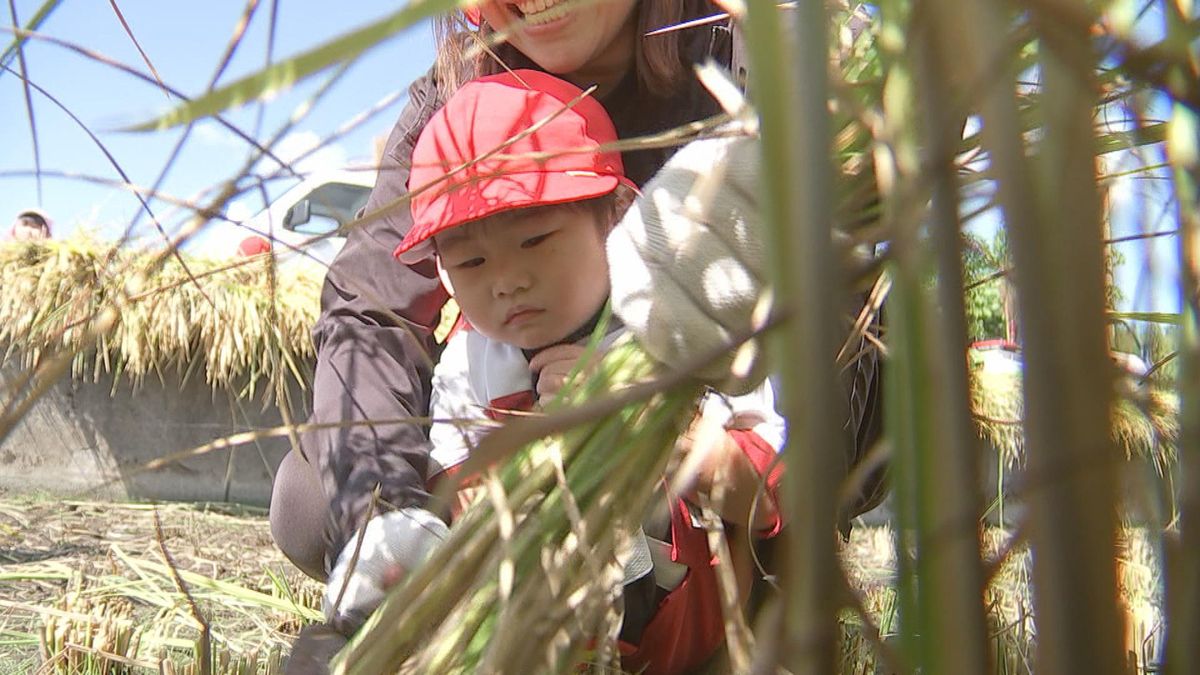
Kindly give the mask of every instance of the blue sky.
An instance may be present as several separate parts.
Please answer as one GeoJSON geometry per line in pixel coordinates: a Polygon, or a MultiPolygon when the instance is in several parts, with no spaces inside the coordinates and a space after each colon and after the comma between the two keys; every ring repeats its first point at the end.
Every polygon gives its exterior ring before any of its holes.
{"type": "MultiPolygon", "coordinates": [[[[1179,292],[1179,236],[1165,236],[1143,239],[1131,239],[1136,236],[1173,230],[1178,227],[1177,205],[1173,200],[1173,188],[1168,170],[1164,168],[1144,169],[1165,164],[1166,159],[1162,143],[1128,151],[1113,152],[1102,156],[1098,168],[1101,176],[1115,176],[1100,181],[1100,188],[1108,207],[1110,238],[1129,240],[1111,244],[1110,249],[1119,261],[1114,271],[1119,294],[1117,309],[1123,311],[1179,313],[1183,302],[1179,292]]],[[[1158,42],[1164,33],[1164,18],[1159,4],[1149,4],[1145,13],[1133,22],[1129,37],[1134,43],[1145,46],[1158,42]]],[[[1136,126],[1129,110],[1113,104],[1097,120],[1099,133],[1133,132],[1136,126]]],[[[1002,224],[999,212],[993,209],[968,224],[969,231],[986,239],[992,237],[1002,224]]],[[[1170,114],[1170,103],[1164,95],[1152,94],[1147,99],[1144,123],[1166,120],[1170,114]]],[[[1036,69],[1031,69],[1022,75],[1027,79],[1038,79],[1036,69]]],[[[976,200],[970,208],[979,206],[976,200]]]]}
{"type": "MultiPolygon", "coordinates": [[[[118,130],[161,113],[177,102],[152,85],[56,45],[31,41],[24,50],[30,79],[53,95],[97,135],[135,185],[152,185],[182,131],[131,133],[118,130]]],[[[125,192],[72,179],[43,177],[40,204],[36,179],[11,175],[35,167],[32,140],[20,78],[0,71],[0,148],[0,217],[6,232],[9,220],[21,209],[39,205],[54,219],[56,237],[86,226],[106,237],[119,237],[140,207],[136,198],[125,192]]],[[[190,97],[204,91],[244,9],[244,2],[227,0],[206,3],[118,0],[116,4],[163,81],[190,97]]],[[[359,60],[276,149],[288,160],[315,145],[353,117],[400,91],[429,67],[434,56],[430,25],[422,23],[395,37],[359,60]]],[[[333,3],[310,0],[279,0],[274,53],[278,61],[396,10],[399,3],[359,2],[333,3]]],[[[251,151],[247,144],[214,122],[198,123],[162,189],[184,199],[233,176],[251,151]]],[[[122,27],[110,3],[97,0],[64,0],[39,31],[93,50],[147,73],[148,69],[122,27]]],[[[53,103],[34,91],[33,101],[42,170],[120,179],[117,172],[86,133],[53,103]]],[[[348,162],[372,162],[372,139],[389,131],[404,101],[400,100],[300,165],[300,171],[336,168],[348,162]]],[[[261,2],[243,41],[219,83],[227,83],[262,67],[265,61],[271,2],[261,2]]],[[[257,138],[270,137],[324,78],[320,76],[262,105],[262,124],[257,138]]],[[[230,121],[253,135],[260,106],[254,103],[227,114],[230,121]]],[[[262,198],[256,195],[231,206],[231,213],[250,214],[262,207],[262,198]]],[[[25,24],[43,0],[16,0],[18,19],[25,24]]],[[[179,224],[181,216],[159,206],[167,226],[179,224]]],[[[2,23],[11,24],[10,12],[4,6],[2,23]]],[[[272,190],[277,193],[290,184],[277,181],[272,190]]],[[[12,35],[6,33],[0,39],[6,46],[12,35]]],[[[269,167],[260,166],[256,173],[269,173],[269,167]]]]}

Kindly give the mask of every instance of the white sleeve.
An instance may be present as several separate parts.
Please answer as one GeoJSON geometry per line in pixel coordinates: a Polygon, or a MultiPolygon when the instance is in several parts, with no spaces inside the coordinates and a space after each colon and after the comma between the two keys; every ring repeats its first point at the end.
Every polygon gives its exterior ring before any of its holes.
{"type": "Polygon", "coordinates": [[[768,377],[757,387],[745,395],[731,396],[712,391],[705,395],[702,405],[702,414],[719,418],[727,428],[746,428],[753,431],[774,448],[777,453],[782,451],[787,439],[786,421],[777,410],[772,378],[768,377]]]}
{"type": "Polygon", "coordinates": [[[471,384],[468,339],[469,331],[459,330],[449,339],[434,369],[432,381],[430,438],[432,446],[430,476],[464,462],[470,454],[470,450],[488,430],[490,423],[485,414],[485,402],[478,401],[471,384]]]}

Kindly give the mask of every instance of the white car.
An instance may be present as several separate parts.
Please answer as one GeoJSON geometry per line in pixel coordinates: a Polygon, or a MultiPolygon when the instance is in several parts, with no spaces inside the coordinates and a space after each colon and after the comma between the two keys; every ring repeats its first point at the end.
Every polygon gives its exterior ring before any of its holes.
{"type": "Polygon", "coordinates": [[[204,254],[214,257],[225,258],[263,253],[273,248],[280,264],[310,263],[328,267],[345,242],[345,227],[353,221],[366,203],[374,181],[375,171],[339,170],[312,174],[274,200],[268,207],[241,223],[225,223],[206,233],[197,246],[204,254]]]}

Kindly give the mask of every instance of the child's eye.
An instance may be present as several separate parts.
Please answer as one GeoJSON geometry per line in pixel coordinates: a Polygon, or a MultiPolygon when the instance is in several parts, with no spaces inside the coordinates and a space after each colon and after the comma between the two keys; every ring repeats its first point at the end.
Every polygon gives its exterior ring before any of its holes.
{"type": "Polygon", "coordinates": [[[456,268],[463,269],[469,269],[476,268],[484,264],[485,259],[481,257],[477,257],[466,260],[455,265],[456,268]]]}
{"type": "Polygon", "coordinates": [[[522,242],[522,248],[532,248],[538,246],[552,236],[553,236],[554,232],[549,232],[547,233],[532,237],[522,242]]]}

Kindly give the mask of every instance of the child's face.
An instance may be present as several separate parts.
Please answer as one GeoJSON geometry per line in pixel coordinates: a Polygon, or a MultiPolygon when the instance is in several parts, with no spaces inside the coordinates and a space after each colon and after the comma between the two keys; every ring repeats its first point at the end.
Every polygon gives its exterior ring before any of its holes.
{"type": "Polygon", "coordinates": [[[434,238],[439,259],[447,274],[460,309],[473,328],[488,337],[526,350],[551,345],[574,332],[596,313],[609,294],[608,270],[603,234],[591,209],[542,208],[511,212],[449,230],[434,238]]]}

